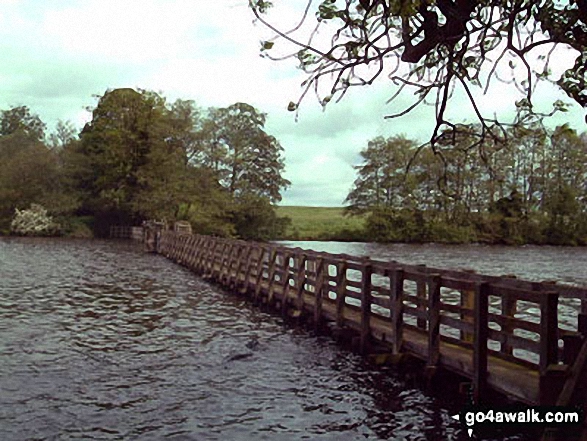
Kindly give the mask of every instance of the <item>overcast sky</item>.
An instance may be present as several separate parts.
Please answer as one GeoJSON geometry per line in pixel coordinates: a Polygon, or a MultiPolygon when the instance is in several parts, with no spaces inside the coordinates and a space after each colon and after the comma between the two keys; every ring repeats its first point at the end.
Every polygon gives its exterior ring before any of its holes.
{"type": "MultiPolygon", "coordinates": [[[[324,111],[311,95],[303,102],[297,123],[286,105],[299,97],[304,74],[296,68],[295,60],[275,62],[259,57],[260,41],[272,36],[262,24],[253,24],[253,16],[244,0],[0,0],[0,109],[25,104],[53,129],[58,120],[70,120],[80,129],[91,116],[86,107],[94,107],[97,101],[92,95],[101,95],[109,88],[128,87],[150,89],[161,93],[169,99],[193,99],[201,107],[226,106],[236,102],[247,102],[268,114],[267,131],[278,139],[285,149],[286,177],[293,183],[283,196],[283,205],[340,206],[356,178],[352,166],[358,164],[360,151],[372,137],[402,134],[422,142],[428,138],[433,125],[433,108],[422,108],[401,119],[386,120],[383,116],[398,108],[385,104],[394,90],[384,76],[374,86],[352,90],[339,104],[331,103],[324,111]]],[[[499,84],[490,89],[490,93],[480,101],[489,116],[511,113],[514,96],[511,88],[499,84]]],[[[567,122],[580,131],[585,131],[584,112],[575,104],[570,112],[555,119],[551,125],[567,122]]],[[[294,23],[298,18],[292,9],[280,6],[283,2],[276,1],[275,13],[281,13],[280,23],[294,23]]],[[[455,107],[454,114],[464,122],[473,116],[471,108],[464,102],[455,107]]],[[[544,87],[542,99],[571,101],[553,87],[544,87]]],[[[572,58],[561,52],[560,59],[552,65],[557,69],[567,68],[572,58]]],[[[398,103],[407,103],[408,96],[398,103]]]]}

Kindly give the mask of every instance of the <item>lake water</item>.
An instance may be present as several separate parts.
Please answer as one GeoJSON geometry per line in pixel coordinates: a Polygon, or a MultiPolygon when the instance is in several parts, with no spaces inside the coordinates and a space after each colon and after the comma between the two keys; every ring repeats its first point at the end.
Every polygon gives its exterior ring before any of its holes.
{"type": "Polygon", "coordinates": [[[284,241],[279,243],[285,246],[294,246],[332,253],[344,253],[352,255],[367,256],[377,260],[394,260],[409,264],[425,264],[432,267],[452,269],[471,269],[483,274],[499,276],[512,274],[522,279],[534,281],[554,281],[581,286],[587,286],[587,247],[524,246],[516,247],[474,244],[468,245],[420,244],[387,244],[365,243],[323,242],[290,242],[284,241]]]}
{"type": "MultiPolygon", "coordinates": [[[[145,253],[133,242],[10,238],[0,238],[0,440],[365,440],[464,440],[469,438],[450,415],[460,410],[452,398],[426,393],[405,376],[389,368],[376,368],[336,344],[328,337],[316,337],[254,307],[235,295],[222,291],[162,257],[145,253]]],[[[489,273],[515,273],[531,279],[558,279],[570,283],[586,284],[587,252],[581,249],[417,246],[319,243],[296,243],[314,249],[358,254],[447,267],[479,268],[489,273]]],[[[508,440],[525,439],[512,434],[508,440]]]]}

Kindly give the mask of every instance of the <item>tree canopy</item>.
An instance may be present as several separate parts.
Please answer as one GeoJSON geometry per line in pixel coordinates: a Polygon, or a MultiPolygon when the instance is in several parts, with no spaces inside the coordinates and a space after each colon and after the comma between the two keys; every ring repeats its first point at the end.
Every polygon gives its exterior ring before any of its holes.
{"type": "Polygon", "coordinates": [[[25,105],[0,112],[0,235],[12,231],[20,234],[39,233],[41,229],[15,227],[38,218],[46,224],[45,217],[34,213],[44,213],[53,220],[50,229],[43,229],[44,234],[64,233],[85,237],[91,235],[90,224],[97,235],[107,235],[111,224],[140,224],[141,220],[154,219],[167,221],[188,220],[197,233],[265,240],[275,237],[284,231],[288,219],[276,217],[274,202],[281,200],[281,191],[290,184],[282,175],[284,171],[283,149],[278,140],[264,130],[267,115],[247,103],[236,103],[225,108],[201,109],[194,101],[179,99],[171,103],[159,93],[140,89],[122,88],[105,91],[91,110],[92,118],[79,132],[70,121],[58,121],[54,130],[45,137],[45,123],[25,105]]]}
{"type": "MultiPolygon", "coordinates": [[[[587,0],[554,1],[549,0],[324,0],[316,4],[309,0],[298,24],[291,29],[282,29],[272,24],[267,13],[272,4],[262,0],[250,0],[249,4],[256,18],[275,32],[275,37],[262,42],[261,52],[268,58],[277,59],[296,57],[307,76],[299,101],[289,104],[289,110],[296,110],[309,91],[315,90],[324,106],[333,99],[339,100],[352,87],[372,84],[379,76],[387,76],[399,88],[390,100],[413,93],[413,103],[388,117],[402,116],[422,103],[433,103],[436,108],[436,124],[430,139],[434,146],[445,131],[457,131],[461,128],[446,115],[455,88],[460,88],[469,99],[479,123],[478,143],[486,137],[500,138],[507,133],[502,121],[493,116],[487,116],[476,102],[474,89],[487,90],[493,79],[497,78],[516,87],[520,94],[515,104],[532,114],[533,96],[537,83],[543,80],[556,82],[567,95],[583,107],[587,107],[587,0]],[[562,48],[570,49],[575,59],[574,65],[558,78],[553,78],[550,61],[553,53],[562,48]],[[327,82],[326,89],[318,87],[327,82]],[[285,46],[279,54],[274,53],[285,46]]],[[[556,99],[552,111],[565,110],[564,104],[556,99]]]]}
{"type": "MultiPolygon", "coordinates": [[[[402,137],[375,138],[361,151],[362,163],[356,167],[358,176],[347,198],[348,210],[354,214],[367,213],[367,235],[374,240],[423,241],[475,241],[521,243],[587,244],[587,134],[580,135],[564,124],[553,130],[544,130],[538,127],[514,128],[519,133],[511,134],[507,143],[497,144],[487,142],[480,148],[470,148],[470,140],[463,129],[455,144],[437,146],[443,155],[434,155],[430,149],[418,149],[415,143],[402,137]],[[404,173],[409,166],[410,174],[404,173]]],[[[470,127],[468,133],[474,134],[478,128],[470,127]]]]}

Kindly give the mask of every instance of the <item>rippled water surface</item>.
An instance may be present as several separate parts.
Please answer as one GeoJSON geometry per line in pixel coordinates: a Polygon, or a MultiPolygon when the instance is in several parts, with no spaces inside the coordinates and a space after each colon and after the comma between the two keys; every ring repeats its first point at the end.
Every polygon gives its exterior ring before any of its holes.
{"type": "Polygon", "coordinates": [[[0,239],[0,440],[304,440],[361,440],[365,439],[458,440],[469,439],[450,415],[459,409],[450,400],[424,393],[391,369],[371,367],[359,357],[335,345],[329,337],[315,337],[305,331],[283,323],[277,316],[262,312],[236,296],[222,291],[160,256],[145,254],[137,244],[123,242],[38,239],[0,239]]]}
{"type": "Polygon", "coordinates": [[[516,247],[474,244],[470,245],[416,244],[388,244],[303,241],[293,242],[285,241],[280,243],[286,246],[293,246],[320,251],[370,257],[377,260],[393,260],[408,264],[420,264],[445,269],[468,269],[489,275],[515,275],[522,279],[534,281],[553,281],[587,287],[587,247],[523,246],[516,247]]]}

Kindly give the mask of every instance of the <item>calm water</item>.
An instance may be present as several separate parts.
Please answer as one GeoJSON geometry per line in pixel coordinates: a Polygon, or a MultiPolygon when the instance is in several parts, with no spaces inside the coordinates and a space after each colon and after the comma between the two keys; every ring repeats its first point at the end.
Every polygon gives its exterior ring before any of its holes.
{"type": "MultiPolygon", "coordinates": [[[[393,370],[370,367],[359,357],[336,346],[328,337],[315,337],[303,330],[296,329],[203,281],[160,256],[146,254],[131,242],[34,239],[0,239],[0,440],[353,440],[374,439],[423,440],[461,440],[469,439],[450,415],[459,410],[450,400],[427,394],[393,370]]],[[[581,283],[585,277],[586,252],[555,248],[546,250],[554,257],[545,264],[545,252],[506,249],[536,257],[527,266],[541,268],[534,278],[552,278],[563,273],[569,282],[581,283]],[[564,263],[575,258],[572,267],[564,263]]],[[[371,245],[313,243],[314,248],[335,247],[328,251],[368,254],[381,250],[376,257],[419,262],[429,261],[430,253],[421,247],[375,247],[371,245]]],[[[458,255],[471,268],[482,259],[493,259],[496,248],[477,248],[466,257],[466,247],[439,248],[439,266],[453,266],[448,257],[458,255]]]]}

